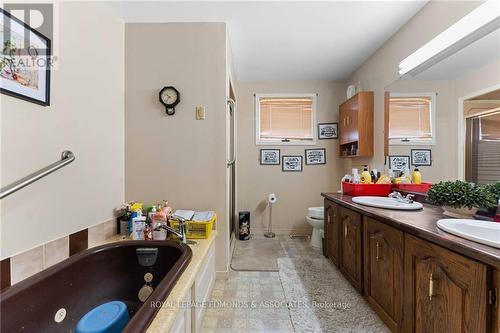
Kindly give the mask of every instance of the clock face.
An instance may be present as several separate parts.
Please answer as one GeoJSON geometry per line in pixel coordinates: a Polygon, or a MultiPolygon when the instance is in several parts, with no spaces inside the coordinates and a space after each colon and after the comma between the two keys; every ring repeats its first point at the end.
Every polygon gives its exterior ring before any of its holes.
{"type": "Polygon", "coordinates": [[[180,98],[179,93],[174,87],[164,87],[160,92],[160,101],[167,107],[172,107],[176,106],[179,102],[180,98]]]}
{"type": "Polygon", "coordinates": [[[173,105],[175,105],[178,100],[179,96],[178,92],[175,89],[175,88],[168,87],[168,88],[162,90],[161,95],[161,99],[164,104],[168,106],[173,105]]]}

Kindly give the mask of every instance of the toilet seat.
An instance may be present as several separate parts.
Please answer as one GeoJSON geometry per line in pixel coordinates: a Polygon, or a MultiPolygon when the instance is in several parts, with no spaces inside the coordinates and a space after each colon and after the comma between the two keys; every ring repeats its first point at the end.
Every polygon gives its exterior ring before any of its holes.
{"type": "Polygon", "coordinates": [[[320,207],[312,207],[308,208],[308,212],[307,216],[314,219],[323,220],[324,218],[324,207],[322,206],[320,207]]]}

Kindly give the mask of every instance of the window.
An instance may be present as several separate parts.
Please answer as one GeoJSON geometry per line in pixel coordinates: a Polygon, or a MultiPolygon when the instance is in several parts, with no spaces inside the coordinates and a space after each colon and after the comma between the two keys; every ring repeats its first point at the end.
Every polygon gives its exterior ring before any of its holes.
{"type": "Polygon", "coordinates": [[[435,140],[434,126],[435,122],[435,103],[436,93],[391,93],[389,105],[389,144],[394,145],[435,145],[435,140]]]}
{"type": "Polygon", "coordinates": [[[467,181],[474,182],[481,185],[493,183],[500,180],[500,147],[500,111],[470,117],[466,119],[466,177],[467,181]]]}
{"type": "Polygon", "coordinates": [[[256,94],[256,145],[311,145],[315,144],[315,125],[316,94],[256,94]]]}

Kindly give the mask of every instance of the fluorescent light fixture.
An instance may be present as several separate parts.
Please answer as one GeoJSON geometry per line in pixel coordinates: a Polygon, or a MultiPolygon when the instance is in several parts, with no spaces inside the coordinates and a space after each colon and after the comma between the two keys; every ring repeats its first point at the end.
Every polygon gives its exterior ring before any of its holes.
{"type": "Polygon", "coordinates": [[[408,74],[414,76],[467,46],[468,45],[492,32],[500,27],[500,1],[496,0],[488,0],[427,43],[402,61],[399,63],[399,75],[408,74]]]}

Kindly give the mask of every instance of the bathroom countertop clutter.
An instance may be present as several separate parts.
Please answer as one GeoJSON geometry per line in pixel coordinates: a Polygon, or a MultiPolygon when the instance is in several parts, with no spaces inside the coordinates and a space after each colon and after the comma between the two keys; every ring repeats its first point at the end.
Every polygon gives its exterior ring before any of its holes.
{"type": "Polygon", "coordinates": [[[439,229],[436,222],[444,217],[442,208],[436,206],[424,204],[424,209],[417,211],[404,211],[390,210],[370,207],[357,204],[352,201],[352,196],[335,193],[322,193],[322,196],[340,205],[358,212],[366,216],[375,218],[381,220],[394,227],[415,236],[422,238],[439,245],[490,265],[500,270],[500,249],[478,243],[447,233],[439,229]]]}
{"type": "MultiPolygon", "coordinates": [[[[185,297],[190,291],[192,285],[199,270],[207,256],[210,247],[217,236],[217,233],[214,229],[208,239],[198,239],[194,245],[189,245],[192,251],[192,257],[190,262],[178,280],[168,296],[161,304],[152,304],[149,306],[161,306],[145,333],[162,333],[170,331],[174,322],[182,307],[182,303],[185,299],[185,297]]],[[[129,241],[129,238],[118,235],[107,240],[106,242],[129,241]]]]}

